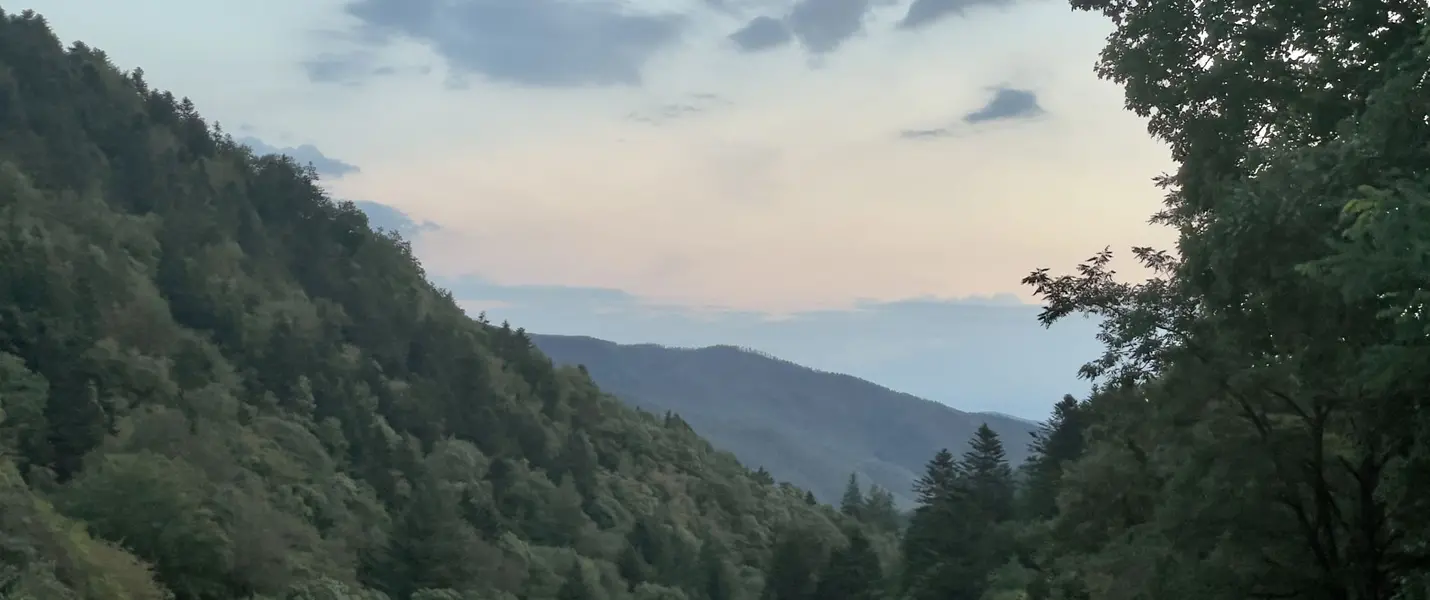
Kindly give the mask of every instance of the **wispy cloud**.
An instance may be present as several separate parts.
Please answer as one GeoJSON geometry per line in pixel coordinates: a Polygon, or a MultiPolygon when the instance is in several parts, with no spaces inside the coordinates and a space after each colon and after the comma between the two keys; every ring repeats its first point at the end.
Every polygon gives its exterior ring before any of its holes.
{"type": "Polygon", "coordinates": [[[627,114],[626,118],[631,121],[655,125],[663,124],[671,121],[703,114],[715,109],[730,106],[730,101],[716,94],[710,93],[683,94],[679,100],[660,104],[652,108],[633,111],[627,114]]]}
{"type": "Polygon", "coordinates": [[[361,170],[355,165],[327,156],[312,144],[304,144],[294,147],[275,147],[253,136],[245,136],[235,140],[248,146],[256,153],[261,155],[274,154],[280,154],[290,156],[301,164],[311,164],[320,175],[332,178],[337,178],[356,173],[361,170]]]}
{"type": "Polygon", "coordinates": [[[475,276],[502,284],[615,288],[648,302],[793,314],[821,308],[847,308],[860,298],[889,302],[913,296],[1025,293],[1016,282],[1030,268],[1073,263],[1091,248],[1163,243],[1144,221],[1161,198],[1149,177],[1167,168],[1166,149],[1147,139],[1143,123],[1122,110],[1121,91],[1088,72],[1110,28],[1096,15],[1073,14],[1057,3],[1025,1],[943,13],[928,26],[906,27],[912,0],[345,0],[100,4],[58,0],[18,0],[44,14],[60,37],[101,47],[123,68],[143,66],[152,84],[191,97],[210,121],[252,125],[236,132],[259,140],[259,151],[283,151],[318,167],[333,197],[364,200],[375,224],[407,233],[429,272],[448,277],[475,276]],[[764,52],[745,52],[729,36],[760,16],[789,38],[764,52]],[[993,83],[1036,94],[1037,118],[999,98],[993,83]]]}
{"type": "Polygon", "coordinates": [[[963,119],[966,123],[975,124],[1003,120],[1026,119],[1041,115],[1045,112],[1038,102],[1037,96],[1034,92],[1022,89],[998,88],[991,99],[982,107],[965,115],[963,119]]]}
{"type": "Polygon", "coordinates": [[[813,54],[824,54],[832,51],[864,30],[865,21],[872,6],[871,0],[800,0],[793,8],[786,21],[797,39],[813,54]]]}
{"type": "Polygon", "coordinates": [[[1029,90],[1001,87],[993,89],[993,95],[981,106],[964,114],[958,123],[944,126],[900,130],[899,137],[906,140],[923,141],[942,139],[956,136],[962,133],[968,133],[968,128],[996,121],[1011,121],[1033,119],[1044,115],[1046,111],[1039,105],[1037,94],[1029,90]]]}
{"type": "Polygon", "coordinates": [[[757,52],[783,46],[789,43],[794,37],[781,19],[762,15],[752,19],[743,27],[728,36],[742,50],[748,52],[757,52]]]}
{"type": "MultiPolygon", "coordinates": [[[[613,2],[574,2],[563,0],[480,0],[461,2],[441,2],[434,0],[352,0],[345,11],[361,23],[352,40],[379,47],[400,38],[425,43],[445,61],[454,76],[474,75],[495,81],[535,86],[572,86],[636,84],[641,81],[643,67],[656,52],[677,41],[685,20],[682,15],[666,12],[633,12],[613,2]]],[[[356,71],[367,67],[328,65],[328,71],[356,71]]],[[[367,54],[357,53],[345,57],[356,62],[366,62],[367,54]]]]}
{"type": "Polygon", "coordinates": [[[943,138],[953,134],[948,127],[941,127],[939,128],[917,129],[909,129],[901,131],[899,135],[902,138],[912,140],[927,140],[943,138]]]}
{"type": "Polygon", "coordinates": [[[407,234],[428,272],[446,281],[483,281],[493,287],[458,294],[532,329],[645,341],[701,318],[716,324],[700,335],[779,350],[778,343],[808,343],[810,363],[856,371],[877,363],[874,379],[934,397],[948,384],[945,365],[967,363],[986,378],[1020,380],[1020,354],[1045,343],[1036,325],[1001,351],[964,344],[964,355],[937,350],[985,332],[935,309],[901,301],[916,297],[958,298],[997,293],[1027,294],[1016,282],[1032,267],[1072,265],[1094,248],[1171,244],[1175,235],[1145,224],[1162,197],[1150,177],[1171,167],[1166,148],[1148,138],[1143,121],[1123,110],[1122,90],[1090,72],[1112,26],[1098,15],[1068,12],[1065,4],[1039,1],[833,0],[273,0],[110,3],[67,0],[18,0],[6,10],[37,9],[65,41],[79,39],[104,50],[121,68],[143,67],[152,85],[191,97],[209,121],[251,126],[234,130],[318,167],[333,197],[359,199],[374,224],[407,234]],[[748,53],[731,34],[766,16],[766,51],[748,53]],[[543,305],[532,300],[528,287],[610,290],[626,300],[581,291],[543,305]],[[781,340],[763,341],[770,315],[783,315],[781,340]]]}
{"type": "Polygon", "coordinates": [[[981,6],[1008,6],[1017,0],[913,0],[899,26],[904,29],[917,29],[945,19],[964,14],[970,8],[981,6]]]}

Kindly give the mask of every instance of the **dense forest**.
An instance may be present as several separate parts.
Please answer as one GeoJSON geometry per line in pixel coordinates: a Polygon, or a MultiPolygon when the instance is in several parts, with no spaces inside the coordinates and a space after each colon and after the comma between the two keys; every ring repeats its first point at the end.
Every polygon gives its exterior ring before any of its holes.
{"type": "Polygon", "coordinates": [[[149,89],[140,70],[121,74],[100,51],[77,42],[65,50],[41,16],[29,12],[0,17],[0,515],[0,598],[50,600],[375,599],[755,599],[768,589],[842,577],[840,569],[877,573],[894,559],[893,528],[856,520],[711,448],[677,416],[640,413],[604,394],[577,368],[555,368],[520,329],[474,321],[429,283],[402,238],[372,230],[358,208],[326,198],[312,171],[282,156],[256,156],[172,94],[149,89]]]}
{"type": "Polygon", "coordinates": [[[0,17],[0,597],[22,599],[397,599],[1124,600],[1430,600],[1430,290],[1430,9],[1422,0],[1345,2],[1073,0],[1074,8],[1104,13],[1115,25],[1097,72],[1125,88],[1127,104],[1172,151],[1178,170],[1159,179],[1167,200],[1153,220],[1179,232],[1176,250],[1133,249],[1153,275],[1133,284],[1117,278],[1106,250],[1063,277],[1038,269],[1024,280],[1045,300],[1044,322],[1082,313],[1102,317],[1105,354],[1082,369],[1098,386],[1088,399],[1064,398],[1031,440],[1030,459],[1013,470],[1002,439],[984,426],[966,447],[932,455],[913,491],[919,504],[905,519],[854,480],[837,508],[712,449],[677,415],[644,414],[599,391],[580,368],[555,368],[522,330],[469,319],[428,280],[399,235],[372,231],[358,208],[326,198],[312,171],[280,156],[259,157],[201,118],[190,102],[147,88],[141,71],[121,73],[99,51],[77,43],[66,51],[37,14],[0,17]]]}

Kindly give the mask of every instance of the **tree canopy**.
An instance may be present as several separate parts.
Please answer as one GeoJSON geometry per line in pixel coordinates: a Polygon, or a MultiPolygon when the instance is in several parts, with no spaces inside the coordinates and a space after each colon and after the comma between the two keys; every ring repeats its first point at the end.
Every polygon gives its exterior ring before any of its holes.
{"type": "Polygon", "coordinates": [[[712,448],[677,414],[644,414],[599,391],[581,369],[555,368],[520,328],[468,319],[445,292],[432,286],[400,235],[371,230],[359,209],[327,198],[313,172],[282,156],[257,156],[202,119],[189,101],[149,89],[140,71],[120,73],[101,52],[79,43],[64,50],[38,14],[0,15],[0,597],[61,599],[490,600],[502,599],[857,600],[1430,600],[1430,316],[1430,4],[1407,1],[1072,0],[1073,8],[1102,12],[1115,24],[1097,72],[1125,87],[1127,104],[1172,151],[1178,170],[1160,178],[1167,205],[1153,220],[1178,232],[1176,249],[1133,248],[1152,275],[1140,283],[1119,280],[1105,249],[1065,276],[1039,268],[1024,280],[1045,302],[1044,323],[1081,313],[1101,317],[1105,353],[1081,369],[1097,386],[1088,398],[1064,397],[1030,440],[1005,440],[985,424],[965,447],[933,453],[912,491],[918,507],[900,516],[888,491],[851,476],[838,509],[712,448]],[[1028,444],[1029,460],[1013,469],[1008,446],[1028,444]]]}
{"type": "Polygon", "coordinates": [[[192,102],[149,87],[142,71],[120,72],[101,51],[77,42],[64,49],[40,14],[0,14],[0,415],[0,596],[11,598],[134,600],[303,599],[753,599],[763,594],[781,541],[798,535],[801,556],[818,580],[830,552],[851,546],[854,560],[892,560],[892,533],[808,501],[807,492],[751,471],[696,436],[678,415],[660,417],[637,411],[602,393],[580,369],[554,367],[520,328],[468,318],[448,293],[433,286],[399,234],[372,230],[360,209],[328,198],[312,169],[281,155],[258,156],[199,115],[192,102]]]}

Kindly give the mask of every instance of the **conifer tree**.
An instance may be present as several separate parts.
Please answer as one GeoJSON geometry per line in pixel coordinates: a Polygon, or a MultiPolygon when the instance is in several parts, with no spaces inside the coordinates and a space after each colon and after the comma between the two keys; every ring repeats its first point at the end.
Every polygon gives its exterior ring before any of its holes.
{"type": "Polygon", "coordinates": [[[880,584],[883,577],[878,557],[874,552],[869,540],[860,528],[854,526],[848,533],[849,544],[832,552],[822,570],[813,598],[820,600],[872,600],[877,597],[880,584]]]}
{"type": "Polygon", "coordinates": [[[1014,487],[1012,471],[999,436],[985,423],[979,427],[970,443],[970,448],[964,455],[957,468],[976,506],[993,522],[1001,522],[1012,518],[1014,487]]]}
{"type": "Polygon", "coordinates": [[[814,600],[811,595],[814,591],[815,579],[822,558],[819,554],[822,550],[817,541],[805,532],[797,529],[788,529],[779,534],[774,547],[761,600],[814,600]]]}
{"type": "Polygon", "coordinates": [[[840,511],[847,516],[857,519],[862,519],[865,511],[866,501],[859,485],[856,473],[850,473],[845,492],[841,498],[840,511]]]}
{"type": "Polygon", "coordinates": [[[876,527],[886,531],[892,531],[898,528],[900,519],[893,494],[889,491],[877,485],[871,485],[866,499],[863,520],[876,527]]]}
{"type": "Polygon", "coordinates": [[[1030,456],[1021,468],[1025,479],[1021,501],[1021,511],[1027,519],[1047,519],[1057,515],[1056,495],[1064,466],[1082,455],[1087,418],[1083,404],[1070,395],[1065,395],[1063,399],[1055,405],[1052,416],[1032,433],[1033,441],[1029,446],[1030,456]]]}
{"type": "Polygon", "coordinates": [[[913,489],[918,503],[923,506],[928,506],[934,504],[937,498],[945,495],[951,491],[957,476],[957,466],[951,452],[946,448],[939,451],[926,466],[926,473],[915,482],[913,489]]]}

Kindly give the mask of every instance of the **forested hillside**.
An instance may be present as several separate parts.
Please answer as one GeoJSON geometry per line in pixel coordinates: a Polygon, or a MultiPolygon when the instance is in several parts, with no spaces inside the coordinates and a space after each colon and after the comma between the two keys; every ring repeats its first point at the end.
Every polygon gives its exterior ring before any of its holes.
{"type": "Polygon", "coordinates": [[[899,590],[918,600],[1049,598],[1064,600],[1422,600],[1430,594],[1430,316],[1430,6],[1421,1],[1298,2],[1276,1],[1137,2],[1073,0],[1074,8],[1101,12],[1116,25],[1097,67],[1100,75],[1125,87],[1127,107],[1148,121],[1150,133],[1169,144],[1178,169],[1160,180],[1167,202],[1154,221],[1180,233],[1176,252],[1137,247],[1132,254],[1154,272],[1145,282],[1127,283],[1114,275],[1110,252],[1100,252],[1065,277],[1038,269],[1024,281],[1045,300],[1045,323],[1079,312],[1101,315],[1106,355],[1083,370],[1101,386],[1087,401],[1065,400],[1040,436],[1021,491],[1011,495],[992,440],[978,443],[962,462],[944,454],[929,464],[921,504],[907,533],[899,590]]]}
{"type": "Polygon", "coordinates": [[[754,599],[779,587],[839,580],[844,570],[877,574],[894,552],[889,531],[813,503],[807,493],[751,472],[698,438],[681,419],[629,410],[575,369],[556,369],[521,330],[469,320],[446,293],[431,286],[402,238],[373,232],[357,207],[327,199],[311,171],[279,156],[257,157],[200,116],[190,101],[148,88],[140,70],[121,74],[100,51],[78,43],[64,49],[38,14],[0,15],[0,440],[0,597],[38,600],[399,599],[754,599]]]}
{"type": "Polygon", "coordinates": [[[624,345],[586,337],[532,334],[534,344],[559,364],[582,365],[605,391],[652,412],[675,411],[715,447],[730,450],[747,466],[767,468],[774,476],[813,491],[822,500],[833,502],[840,498],[850,473],[893,493],[901,506],[913,504],[912,486],[927,459],[941,448],[965,443],[984,422],[1008,441],[1008,459],[1018,465],[1027,455],[1026,442],[1036,425],[1003,415],[967,413],[847,375],[819,371],[773,357],[729,346],[688,349],[648,345],[624,345]]]}
{"type": "Polygon", "coordinates": [[[1051,600],[1430,600],[1430,291],[1430,6],[1421,0],[1344,2],[1072,0],[1074,8],[1099,11],[1116,24],[1097,71],[1125,88],[1127,104],[1172,151],[1178,170],[1161,178],[1167,205],[1154,219],[1180,233],[1177,251],[1133,250],[1155,275],[1135,284],[1115,278],[1107,251],[1063,277],[1038,269],[1025,280],[1046,302],[1045,322],[1082,312],[1103,316],[1106,355],[1083,369],[1100,386],[1088,399],[1065,398],[1038,432],[1020,477],[1006,459],[1014,441],[981,427],[967,446],[933,454],[913,489],[918,504],[896,544],[888,498],[851,485],[836,510],[710,449],[679,417],[637,413],[601,393],[579,369],[553,367],[522,330],[471,321],[427,281],[400,238],[373,233],[355,206],[329,202],[310,173],[281,157],[256,157],[198,117],[190,103],[146,89],[141,73],[122,74],[81,44],[66,53],[36,15],[0,18],[0,598],[32,599],[470,599],[1051,600]]]}

